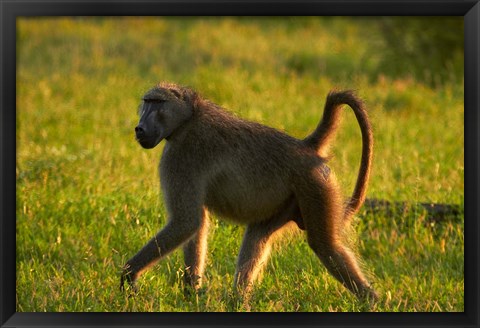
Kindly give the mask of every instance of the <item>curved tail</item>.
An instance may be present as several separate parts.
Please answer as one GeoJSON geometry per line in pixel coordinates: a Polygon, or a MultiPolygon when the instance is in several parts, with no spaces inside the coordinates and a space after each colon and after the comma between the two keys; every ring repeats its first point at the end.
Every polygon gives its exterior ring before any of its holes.
{"type": "Polygon", "coordinates": [[[332,91],[327,95],[323,116],[319,124],[313,133],[303,140],[305,143],[315,149],[323,157],[328,157],[328,149],[339,127],[341,106],[345,104],[352,108],[359,124],[362,136],[362,151],[361,162],[355,188],[351,197],[346,206],[345,213],[345,219],[348,219],[357,212],[362,205],[365,199],[370,172],[373,153],[373,136],[368,116],[363,103],[351,90],[346,91],[332,91]]]}

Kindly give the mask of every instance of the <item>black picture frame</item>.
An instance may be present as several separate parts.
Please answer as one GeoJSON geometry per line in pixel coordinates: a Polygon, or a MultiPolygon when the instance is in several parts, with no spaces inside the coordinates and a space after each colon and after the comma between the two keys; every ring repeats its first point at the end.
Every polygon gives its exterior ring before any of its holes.
{"type": "Polygon", "coordinates": [[[0,139],[1,149],[0,172],[0,248],[1,260],[0,283],[0,327],[74,327],[124,327],[157,326],[166,327],[189,326],[193,327],[206,326],[232,327],[253,326],[361,326],[376,327],[380,326],[443,327],[478,327],[480,322],[479,307],[479,265],[480,233],[478,219],[480,215],[478,208],[479,201],[478,192],[479,180],[478,171],[479,157],[478,146],[480,126],[479,115],[479,57],[480,5],[478,1],[442,0],[377,1],[349,0],[312,1],[277,0],[243,1],[235,0],[215,1],[211,0],[119,1],[57,1],[53,0],[17,1],[0,0],[1,42],[0,47],[2,74],[0,96],[2,103],[0,114],[0,139]],[[16,313],[15,267],[16,229],[15,224],[16,180],[16,65],[16,18],[24,16],[93,16],[99,16],[260,16],[266,15],[281,16],[329,16],[333,15],[358,16],[396,15],[423,16],[463,16],[465,24],[465,173],[465,272],[465,311],[461,313],[147,313],[16,313]]]}

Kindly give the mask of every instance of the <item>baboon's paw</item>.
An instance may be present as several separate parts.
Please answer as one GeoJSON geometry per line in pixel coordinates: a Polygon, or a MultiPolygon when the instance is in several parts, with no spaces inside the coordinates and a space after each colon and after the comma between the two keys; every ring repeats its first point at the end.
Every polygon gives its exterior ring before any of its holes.
{"type": "Polygon", "coordinates": [[[130,270],[124,269],[120,278],[120,291],[123,292],[128,292],[129,296],[133,296],[138,292],[133,275],[130,270]]]}
{"type": "Polygon", "coordinates": [[[372,288],[368,288],[368,289],[363,290],[359,298],[363,301],[371,305],[377,304],[380,299],[380,298],[377,292],[372,288]]]}
{"type": "Polygon", "coordinates": [[[193,296],[198,295],[200,296],[206,294],[207,290],[207,288],[205,287],[199,287],[201,286],[194,287],[190,285],[185,285],[183,289],[184,295],[184,297],[188,298],[193,296]]]}

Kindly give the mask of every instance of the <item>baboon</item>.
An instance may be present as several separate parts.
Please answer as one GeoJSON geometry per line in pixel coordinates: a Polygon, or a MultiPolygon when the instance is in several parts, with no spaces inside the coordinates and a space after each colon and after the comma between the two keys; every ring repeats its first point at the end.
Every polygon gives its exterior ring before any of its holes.
{"type": "Polygon", "coordinates": [[[315,130],[302,141],[275,129],[239,118],[202,97],[190,88],[168,83],[161,83],[147,92],[143,97],[139,112],[140,120],[135,129],[136,139],[143,148],[149,149],[166,140],[159,168],[161,186],[168,215],[168,222],[144,247],[125,264],[121,278],[121,290],[127,281],[134,289],[134,282],[145,269],[183,244],[186,269],[185,282],[196,290],[201,286],[207,248],[208,215],[209,211],[240,224],[247,225],[238,259],[234,278],[236,290],[247,295],[268,258],[272,238],[294,221],[299,228],[306,231],[308,244],[333,276],[360,299],[376,300],[378,296],[363,274],[352,251],[344,244],[343,233],[345,227],[364,202],[373,153],[373,135],[363,103],[350,91],[332,91],[327,96],[322,119],[315,130]],[[344,202],[334,176],[327,165],[328,147],[338,128],[341,109],[344,104],[352,108],[359,124],[362,136],[362,152],[359,172],[352,197],[344,202]]]}

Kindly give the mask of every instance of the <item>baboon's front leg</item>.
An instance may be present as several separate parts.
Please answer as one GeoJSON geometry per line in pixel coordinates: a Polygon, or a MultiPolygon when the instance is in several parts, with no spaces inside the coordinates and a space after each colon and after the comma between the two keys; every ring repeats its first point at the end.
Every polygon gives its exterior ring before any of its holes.
{"type": "Polygon", "coordinates": [[[194,237],[183,246],[185,266],[185,273],[184,278],[186,287],[191,286],[196,290],[201,287],[207,250],[207,242],[209,222],[208,213],[206,209],[204,209],[201,225],[194,237]]]}
{"type": "Polygon", "coordinates": [[[132,286],[141,273],[166,255],[174,250],[194,235],[200,225],[200,218],[194,218],[188,219],[188,216],[184,220],[172,218],[168,224],[149,241],[137,254],[127,261],[123,269],[120,288],[124,289],[124,282],[128,282],[132,286]]]}

